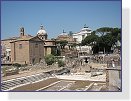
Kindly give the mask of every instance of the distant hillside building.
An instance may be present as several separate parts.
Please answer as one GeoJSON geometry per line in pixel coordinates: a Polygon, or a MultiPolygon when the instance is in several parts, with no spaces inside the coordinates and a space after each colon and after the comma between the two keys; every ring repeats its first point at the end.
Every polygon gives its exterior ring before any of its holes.
{"type": "Polygon", "coordinates": [[[84,28],[81,29],[81,31],[73,34],[73,38],[79,43],[81,43],[82,40],[87,36],[91,34],[91,29],[87,27],[86,26],[85,24],[84,28]]]}

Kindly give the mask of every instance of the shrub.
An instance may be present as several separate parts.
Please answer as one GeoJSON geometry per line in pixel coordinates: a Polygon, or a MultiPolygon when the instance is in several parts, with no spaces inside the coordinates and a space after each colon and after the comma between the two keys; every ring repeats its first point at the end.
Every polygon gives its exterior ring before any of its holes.
{"type": "Polygon", "coordinates": [[[58,66],[61,67],[65,66],[65,64],[62,60],[58,60],[58,66]]]}
{"type": "Polygon", "coordinates": [[[55,61],[56,63],[56,59],[54,55],[50,54],[46,56],[45,57],[45,63],[46,61],[47,65],[52,65],[55,61]]]}
{"type": "Polygon", "coordinates": [[[16,63],[14,64],[13,65],[13,66],[20,67],[21,67],[21,64],[17,63],[16,63]]]}

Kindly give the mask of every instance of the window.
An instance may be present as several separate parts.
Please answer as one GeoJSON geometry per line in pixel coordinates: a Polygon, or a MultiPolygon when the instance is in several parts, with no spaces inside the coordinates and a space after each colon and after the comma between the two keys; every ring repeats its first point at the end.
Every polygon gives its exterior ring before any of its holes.
{"type": "Polygon", "coordinates": [[[19,49],[22,49],[22,44],[19,44],[19,49]]]}
{"type": "Polygon", "coordinates": [[[75,43],[77,40],[77,38],[74,38],[75,43]]]}
{"type": "Polygon", "coordinates": [[[38,43],[36,43],[35,46],[35,48],[38,48],[38,43]]]}

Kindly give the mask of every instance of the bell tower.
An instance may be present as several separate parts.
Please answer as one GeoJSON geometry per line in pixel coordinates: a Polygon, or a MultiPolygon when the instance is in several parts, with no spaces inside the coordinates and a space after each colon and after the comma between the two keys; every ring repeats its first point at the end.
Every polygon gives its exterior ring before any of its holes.
{"type": "Polygon", "coordinates": [[[20,30],[20,37],[24,36],[24,27],[21,27],[20,30]]]}

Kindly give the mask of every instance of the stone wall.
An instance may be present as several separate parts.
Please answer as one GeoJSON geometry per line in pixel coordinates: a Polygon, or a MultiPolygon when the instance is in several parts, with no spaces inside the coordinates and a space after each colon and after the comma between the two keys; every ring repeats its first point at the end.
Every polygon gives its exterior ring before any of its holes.
{"type": "Polygon", "coordinates": [[[121,75],[121,71],[117,70],[108,70],[109,76],[109,90],[112,90],[112,88],[119,89],[121,89],[121,78],[122,80],[121,75]]]}
{"type": "Polygon", "coordinates": [[[29,44],[29,60],[31,64],[39,63],[41,60],[42,59],[44,58],[44,45],[43,47],[44,43],[42,42],[32,42],[32,40],[29,44]]]}

